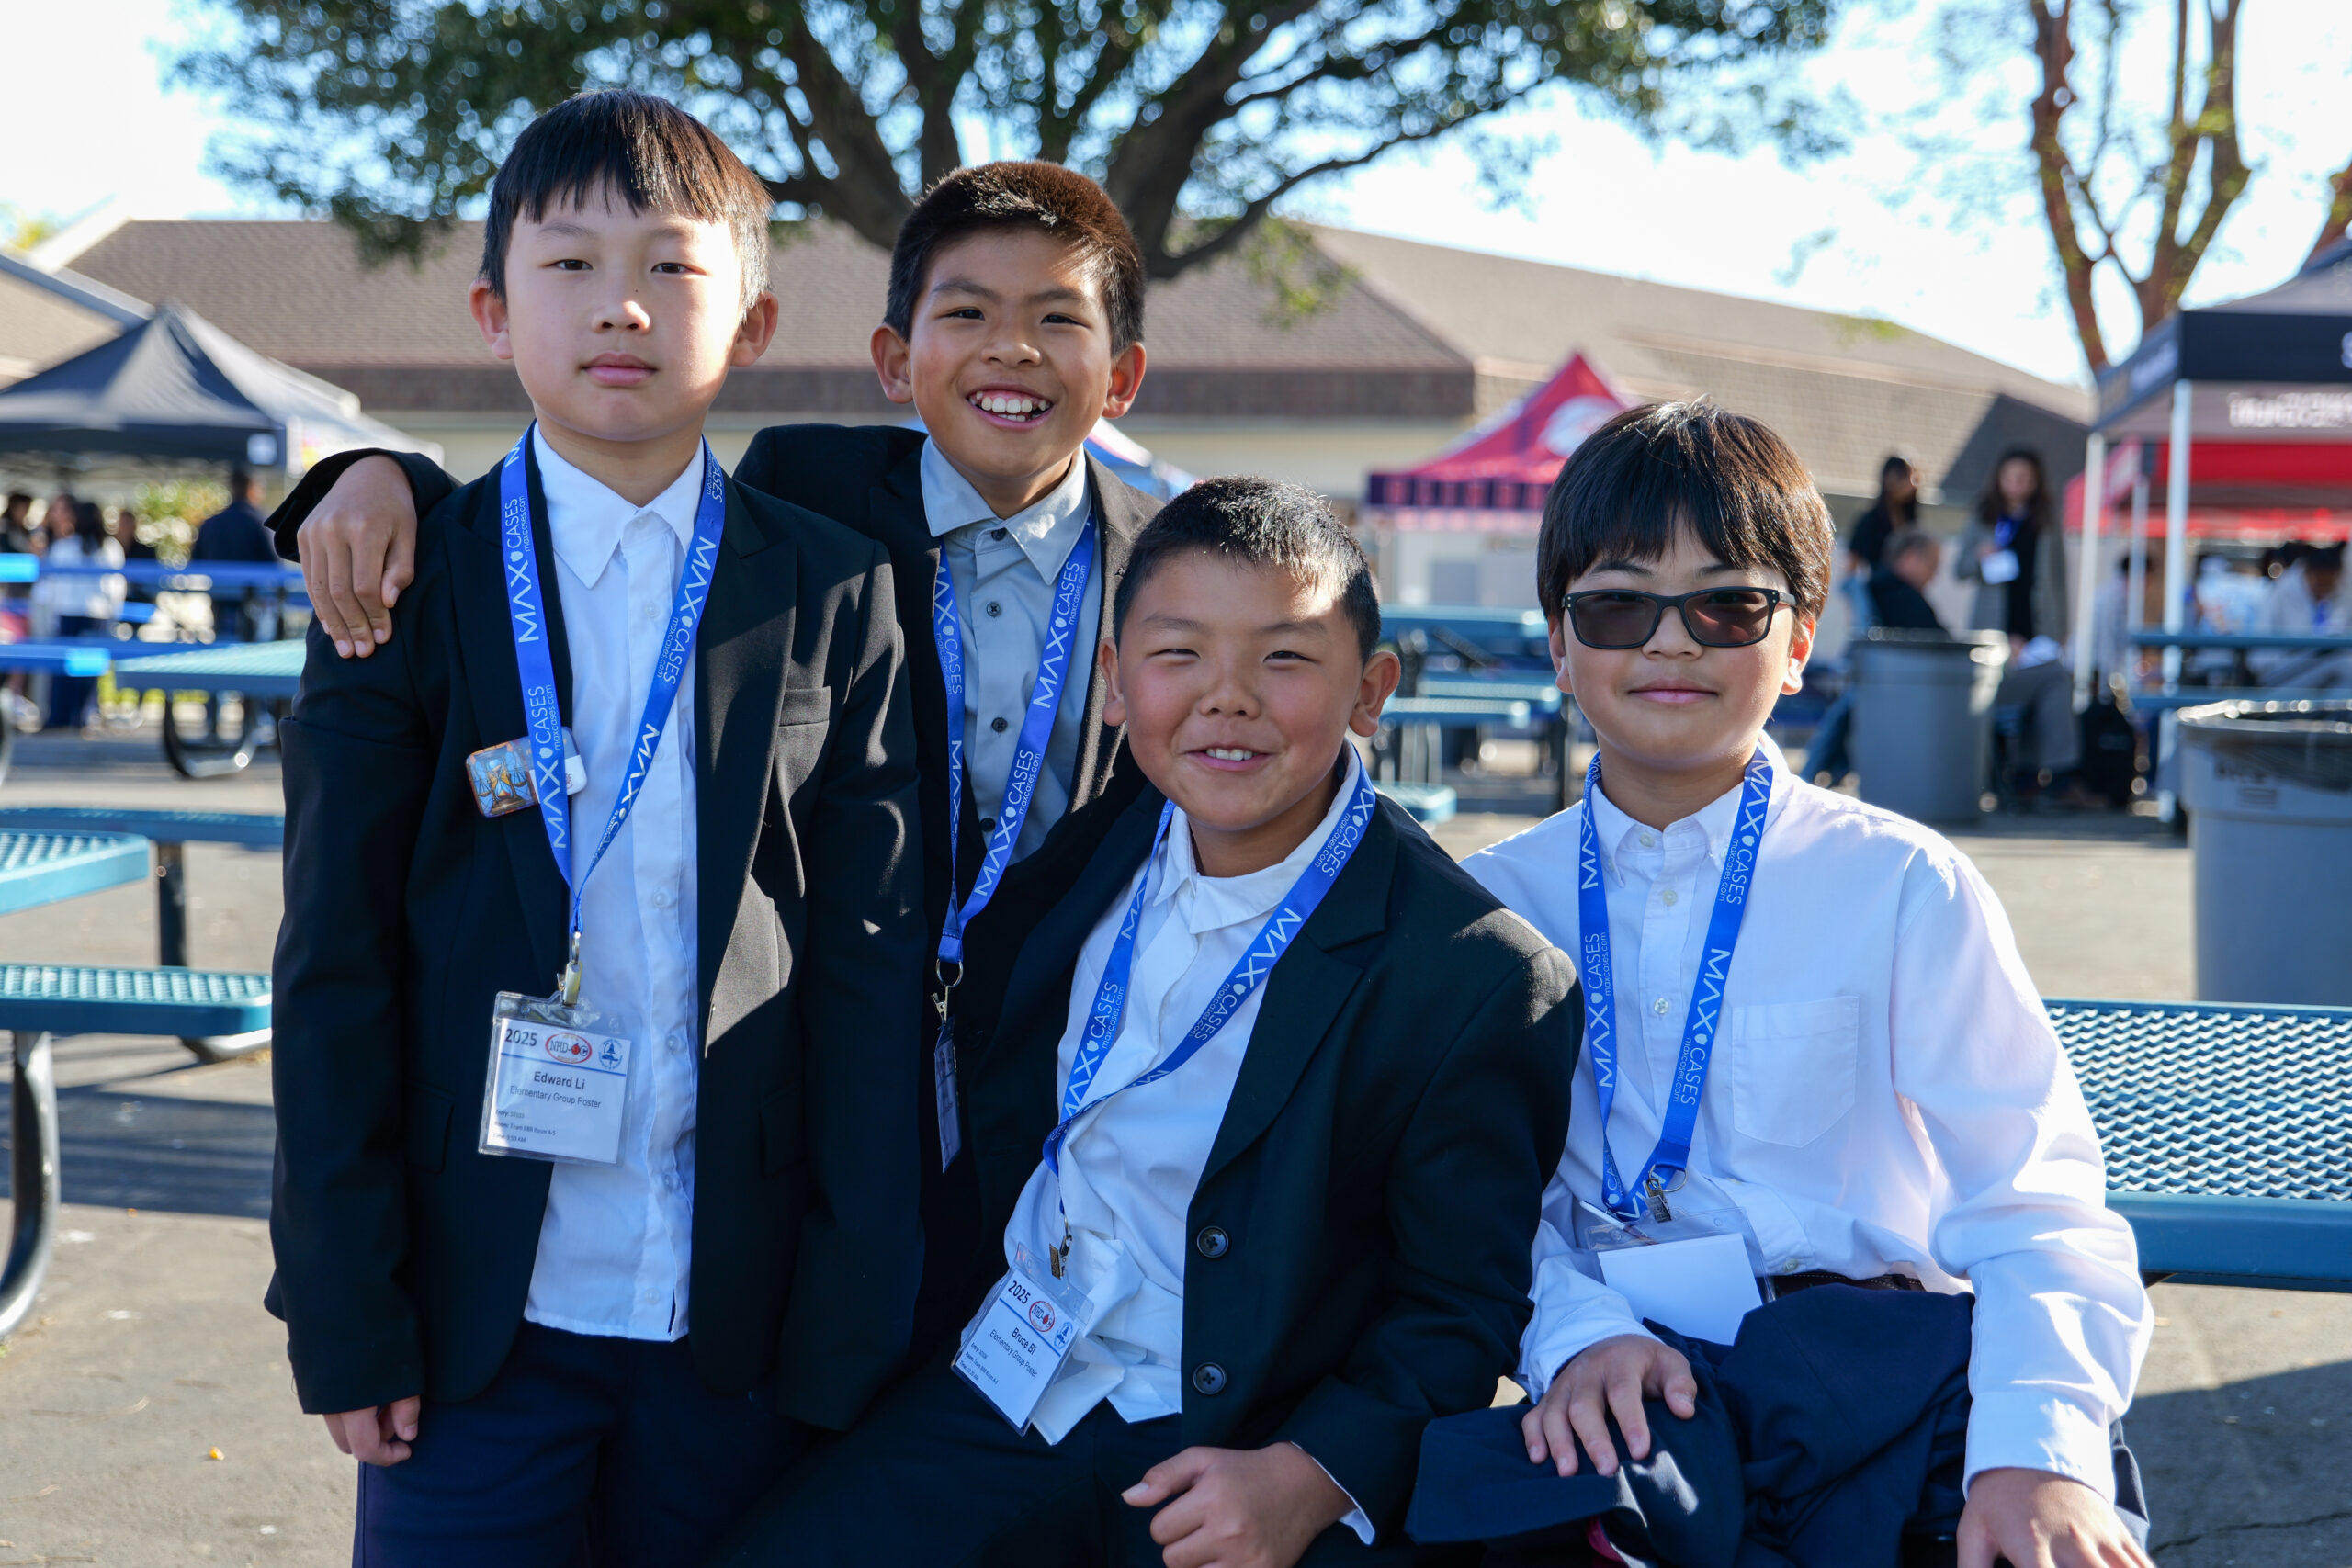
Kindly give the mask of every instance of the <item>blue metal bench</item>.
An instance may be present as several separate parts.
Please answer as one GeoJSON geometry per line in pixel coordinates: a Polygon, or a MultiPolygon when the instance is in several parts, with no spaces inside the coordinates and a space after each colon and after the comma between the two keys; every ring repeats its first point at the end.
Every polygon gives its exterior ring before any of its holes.
{"type": "Polygon", "coordinates": [[[2045,1005],[2080,1078],[2107,1158],[2110,1207],[2132,1222],[2144,1272],[2185,1282],[2352,1292],[2352,1009],[2054,999],[2045,1005]]]}
{"type": "MultiPolygon", "coordinates": [[[[185,845],[189,842],[214,842],[272,850],[283,846],[284,818],[276,814],[91,807],[33,807],[0,809],[0,831],[132,834],[153,842],[158,904],[159,962],[166,967],[186,968],[188,963],[187,938],[185,845]]],[[[191,1049],[209,1058],[211,1047],[191,1039],[191,1049]]]]}
{"type": "Polygon", "coordinates": [[[219,643],[168,652],[125,655],[115,660],[114,673],[118,689],[161,690],[168,694],[162,736],[167,760],[185,778],[198,779],[233,774],[246,768],[275,728],[256,722],[252,705],[280,705],[297,694],[304,657],[304,643],[293,639],[243,644],[219,643]],[[233,748],[210,749],[193,746],[182,737],[169,705],[169,693],[241,694],[249,704],[243,732],[233,748]]]}

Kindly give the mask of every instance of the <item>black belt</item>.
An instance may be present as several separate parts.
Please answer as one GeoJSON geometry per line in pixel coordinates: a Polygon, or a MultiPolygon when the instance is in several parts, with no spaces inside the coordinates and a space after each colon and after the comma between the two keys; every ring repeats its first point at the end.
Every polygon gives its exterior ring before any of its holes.
{"type": "Polygon", "coordinates": [[[1777,1297],[1824,1285],[1844,1285],[1864,1290],[1923,1292],[1925,1286],[1915,1278],[1893,1273],[1864,1279],[1850,1278],[1830,1271],[1816,1270],[1767,1277],[1766,1282],[1772,1286],[1769,1295],[1777,1297]]]}

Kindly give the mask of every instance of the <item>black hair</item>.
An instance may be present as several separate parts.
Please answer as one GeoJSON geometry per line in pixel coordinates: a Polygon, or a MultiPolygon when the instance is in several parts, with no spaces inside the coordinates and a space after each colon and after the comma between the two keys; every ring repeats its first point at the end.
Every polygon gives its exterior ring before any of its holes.
{"type": "Polygon", "coordinates": [[[1977,504],[1976,516],[1987,527],[2002,520],[2007,503],[2000,488],[2000,474],[2013,460],[2030,464],[2035,476],[2035,492],[2028,502],[2029,513],[2027,519],[2038,531],[2049,524],[2053,510],[2048,484],[2046,465],[2037,449],[2016,446],[2005,451],[1990,470],[1977,504]]]}
{"type": "Polygon", "coordinates": [[[929,263],[941,250],[976,232],[1026,229],[1042,231],[1063,241],[1095,271],[1114,355],[1142,340],[1145,284],[1140,249],[1124,216],[1101,186],[1082,174],[1048,162],[1005,161],[958,168],[931,187],[903,220],[893,246],[884,323],[902,337],[910,336],[917,300],[928,284],[929,263]]]}
{"type": "Polygon", "coordinates": [[[606,192],[638,213],[655,211],[727,224],[732,231],[742,272],[741,308],[746,309],[767,288],[770,245],[767,220],[774,204],[767,186],[708,128],[666,99],[637,91],[615,89],[582,93],[537,117],[519,136],[492,183],[481,272],[496,296],[505,298],[505,262],[516,220],[540,221],[551,208],[586,202],[606,192]]]}
{"type": "Polygon", "coordinates": [[[1577,446],[1548,491],[1538,542],[1538,598],[1547,619],[1558,622],[1569,583],[1604,559],[1655,561],[1668,552],[1678,533],[1687,528],[1715,558],[1738,569],[1779,571],[1804,615],[1817,617],[1826,604],[1835,532],[1828,510],[1795,452],[1764,423],[1699,400],[1642,406],[1615,415],[1577,446]]]}
{"type": "Polygon", "coordinates": [[[94,550],[102,546],[108,537],[102,508],[94,502],[77,502],[75,507],[75,536],[85,549],[94,550]]]}
{"type": "Polygon", "coordinates": [[[238,467],[232,469],[228,481],[228,491],[232,499],[241,498],[254,487],[254,477],[243,468],[238,467]]]}
{"type": "Polygon", "coordinates": [[[1160,567],[1178,556],[1197,552],[1258,567],[1280,569],[1338,588],[1341,606],[1357,635],[1360,658],[1368,659],[1380,639],[1381,619],[1378,593],[1368,559],[1357,539],[1322,496],[1302,487],[1255,477],[1204,479],[1169,502],[1136,537],[1113,604],[1114,636],[1123,632],[1127,615],[1141,588],[1160,567]]]}
{"type": "Polygon", "coordinates": [[[1882,559],[1891,566],[1895,560],[1915,553],[1939,547],[1940,542],[1926,529],[1916,527],[1904,527],[1896,530],[1889,536],[1883,547],[1882,559]]]}
{"type": "Polygon", "coordinates": [[[1919,507],[1917,470],[1909,461],[1899,455],[1889,455],[1883,463],[1876,503],[1894,527],[1902,527],[1916,522],[1919,507]],[[1889,480],[1900,475],[1911,479],[1912,494],[1899,506],[1890,499],[1889,480]]]}
{"type": "Polygon", "coordinates": [[[7,493],[5,499],[5,509],[9,512],[30,508],[35,499],[31,494],[21,491],[14,491],[7,493]]]}

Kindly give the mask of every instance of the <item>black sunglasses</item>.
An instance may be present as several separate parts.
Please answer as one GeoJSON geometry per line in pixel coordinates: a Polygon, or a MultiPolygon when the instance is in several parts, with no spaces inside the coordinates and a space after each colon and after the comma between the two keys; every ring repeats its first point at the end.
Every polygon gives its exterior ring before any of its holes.
{"type": "Polygon", "coordinates": [[[1729,648],[1755,645],[1767,636],[1778,607],[1795,602],[1779,590],[1730,586],[1670,596],[1623,589],[1601,589],[1568,594],[1565,601],[1566,615],[1579,643],[1599,649],[1641,649],[1652,638],[1668,607],[1678,610],[1691,639],[1703,646],[1729,648]]]}

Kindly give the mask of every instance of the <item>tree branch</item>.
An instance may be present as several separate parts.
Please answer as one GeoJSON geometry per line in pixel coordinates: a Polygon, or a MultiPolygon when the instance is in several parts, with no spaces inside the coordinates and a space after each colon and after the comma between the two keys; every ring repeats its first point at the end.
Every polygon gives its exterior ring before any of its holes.
{"type": "Polygon", "coordinates": [[[2352,161],[2330,179],[2331,200],[2318,234],[2305,261],[2307,266],[2333,245],[2346,237],[2348,227],[2352,227],[2352,161]]]}

